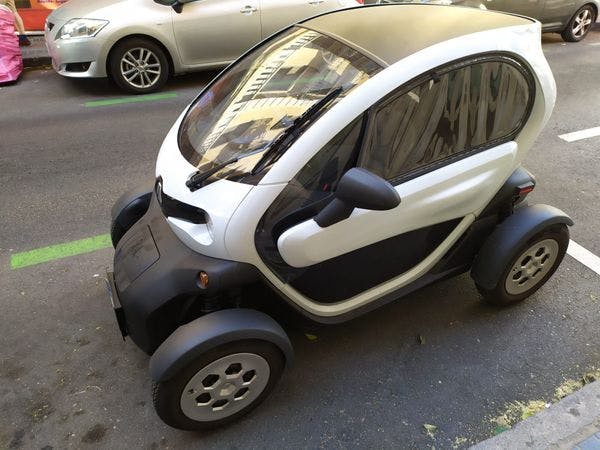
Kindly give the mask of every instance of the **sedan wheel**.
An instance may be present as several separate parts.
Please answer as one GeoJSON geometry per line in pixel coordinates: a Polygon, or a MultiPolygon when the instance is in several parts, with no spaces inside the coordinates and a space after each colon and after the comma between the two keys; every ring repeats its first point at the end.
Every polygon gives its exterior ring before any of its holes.
{"type": "Polygon", "coordinates": [[[570,42],[577,42],[583,39],[587,34],[595,21],[596,17],[595,11],[592,6],[586,5],[579,9],[571,19],[566,29],[561,34],[564,40],[570,42]]]}
{"type": "Polygon", "coordinates": [[[111,53],[109,63],[111,75],[115,82],[123,89],[129,92],[140,94],[154,92],[164,85],[169,75],[169,64],[164,51],[160,46],[149,40],[138,38],[134,38],[120,43],[111,53]]]}
{"type": "Polygon", "coordinates": [[[124,56],[121,58],[120,67],[121,76],[126,79],[129,84],[139,89],[145,89],[150,88],[158,82],[162,71],[160,62],[158,58],[151,50],[141,47],[137,47],[126,52],[124,56]]]}

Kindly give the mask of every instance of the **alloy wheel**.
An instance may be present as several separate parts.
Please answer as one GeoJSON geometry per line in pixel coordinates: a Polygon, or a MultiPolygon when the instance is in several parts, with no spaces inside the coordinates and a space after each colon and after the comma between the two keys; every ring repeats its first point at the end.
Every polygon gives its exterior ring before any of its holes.
{"type": "Polygon", "coordinates": [[[583,37],[588,31],[592,24],[593,19],[593,15],[589,8],[585,8],[579,12],[575,18],[572,24],[572,34],[578,39],[583,37]]]}
{"type": "Polygon", "coordinates": [[[138,47],[128,50],[122,57],[120,63],[120,70],[123,77],[131,86],[141,89],[146,89],[156,84],[161,75],[162,69],[160,61],[155,53],[146,48],[138,47]]]}

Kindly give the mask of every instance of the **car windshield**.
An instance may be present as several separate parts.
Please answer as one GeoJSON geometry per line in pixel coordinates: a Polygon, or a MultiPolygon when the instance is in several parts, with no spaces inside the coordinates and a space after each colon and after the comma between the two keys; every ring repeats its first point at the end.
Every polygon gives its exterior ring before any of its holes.
{"type": "Polygon", "coordinates": [[[293,125],[294,121],[305,114],[311,106],[324,99],[323,109],[330,107],[381,69],[378,64],[352,48],[334,39],[317,32],[299,27],[292,27],[275,38],[258,47],[232,66],[195,100],[183,120],[179,132],[179,145],[182,155],[202,173],[216,171],[209,176],[213,179],[223,178],[255,184],[270,166],[265,167],[258,176],[252,174],[253,169],[267,150],[293,125]],[[331,92],[330,101],[325,99],[331,92]]]}

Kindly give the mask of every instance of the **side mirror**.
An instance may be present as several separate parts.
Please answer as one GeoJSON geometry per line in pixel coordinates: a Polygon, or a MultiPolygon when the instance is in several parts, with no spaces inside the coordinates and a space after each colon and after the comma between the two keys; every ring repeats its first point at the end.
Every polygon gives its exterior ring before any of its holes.
{"type": "Polygon", "coordinates": [[[181,13],[183,9],[183,5],[184,1],[178,0],[154,0],[155,3],[166,6],[171,6],[177,13],[181,13]]]}
{"type": "Polygon", "coordinates": [[[364,169],[358,168],[352,168],[343,175],[335,192],[335,199],[325,207],[314,219],[320,227],[324,228],[348,218],[354,209],[358,208],[372,210],[389,210],[394,208],[400,204],[401,200],[399,195],[392,185],[382,178],[364,169]]]}

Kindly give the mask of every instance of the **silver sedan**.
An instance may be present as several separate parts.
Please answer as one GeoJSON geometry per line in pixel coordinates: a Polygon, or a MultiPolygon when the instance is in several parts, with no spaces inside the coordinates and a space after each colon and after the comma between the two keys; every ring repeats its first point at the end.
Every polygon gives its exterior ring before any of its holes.
{"type": "Polygon", "coordinates": [[[365,0],[365,4],[388,3],[425,3],[451,5],[467,6],[513,13],[534,18],[542,22],[542,32],[559,32],[564,40],[568,42],[577,42],[583,39],[591,29],[598,16],[600,5],[600,0],[365,0]]]}
{"type": "Polygon", "coordinates": [[[231,62],[256,43],[280,29],[301,19],[322,13],[361,4],[361,0],[125,0],[71,0],[50,14],[46,22],[45,37],[54,68],[60,75],[71,77],[110,77],[124,90],[134,93],[148,93],[158,90],[166,81],[170,75],[223,66],[231,62]]]}

